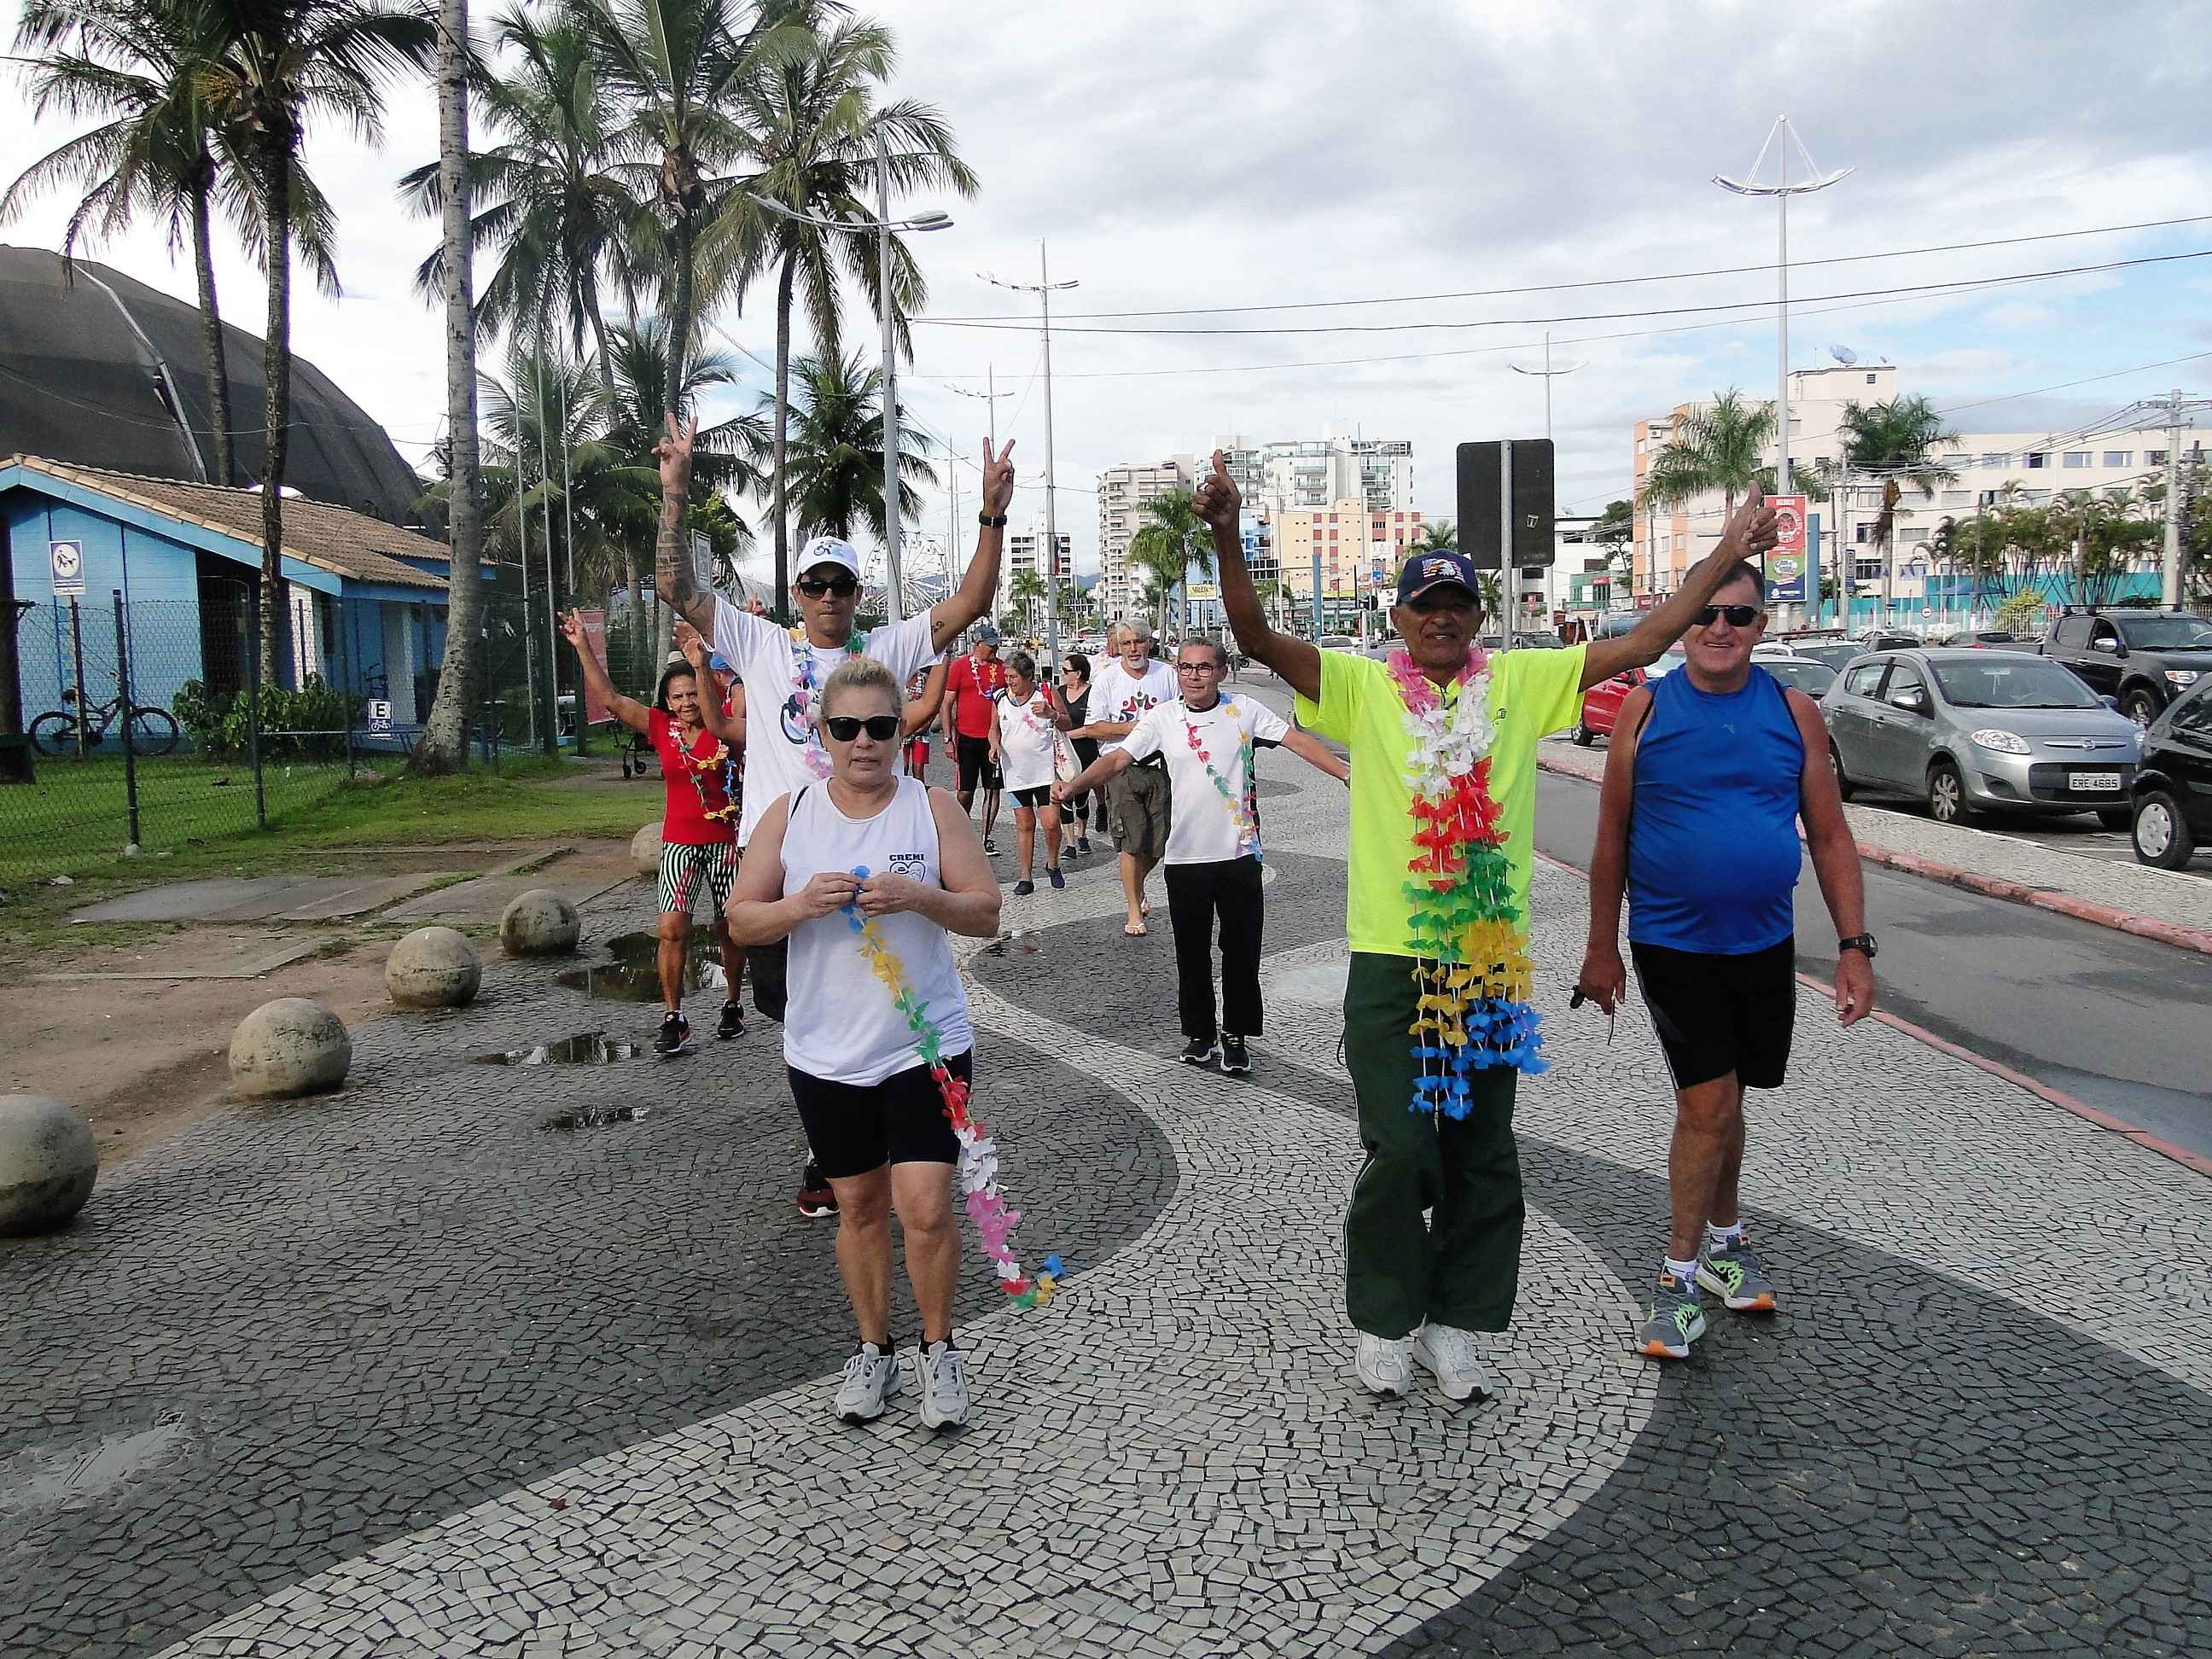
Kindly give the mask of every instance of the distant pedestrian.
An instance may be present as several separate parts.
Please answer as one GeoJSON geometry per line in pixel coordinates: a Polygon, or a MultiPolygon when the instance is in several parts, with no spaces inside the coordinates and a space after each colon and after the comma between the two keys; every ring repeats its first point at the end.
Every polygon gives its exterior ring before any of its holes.
{"type": "Polygon", "coordinates": [[[952,664],[946,680],[941,714],[945,745],[956,762],[957,797],[964,811],[971,811],[979,787],[986,798],[981,843],[988,855],[996,855],[994,835],[1003,782],[989,752],[992,714],[1006,679],[1005,665],[999,659],[1000,635],[986,623],[976,629],[970,651],[952,664]]]}
{"type": "Polygon", "coordinates": [[[903,723],[908,734],[903,753],[905,775],[924,781],[930,756],[929,729],[941,706],[951,660],[951,653],[942,653],[933,665],[916,671],[904,687],[906,703],[903,723]]]}
{"type": "MultiPolygon", "coordinates": [[[[1157,757],[1118,774],[1101,793],[1111,815],[1127,910],[1123,931],[1128,936],[1144,936],[1150,908],[1143,890],[1146,878],[1164,854],[1171,825],[1170,787],[1164,763],[1157,757]]],[[[1118,623],[1109,634],[1109,647],[1116,659],[1102,663],[1092,680],[1087,723],[1079,735],[1103,744],[1125,738],[1144,711],[1179,696],[1176,672],[1152,658],[1152,631],[1142,622],[1118,623]]]]}
{"type": "Polygon", "coordinates": [[[1799,823],[1838,937],[1834,1002],[1845,1027],[1872,1012],[1876,994],[1860,862],[1842,805],[1819,706],[1758,667],[1752,653],[1765,631],[1764,578],[1748,563],[1739,565],[1692,622],[1682,670],[1631,690],[1620,708],[1607,759],[1589,881],[1591,927],[1577,988],[1611,1015],[1626,993],[1626,972],[1617,942],[1625,889],[1632,956],[1674,1084],[1676,1108],[1668,1163],[1672,1212],[1670,1239],[1638,1343],[1653,1358],[1684,1358],[1705,1328],[1700,1289],[1736,1311],[1773,1312],[1777,1297],[1741,1215],[1739,1184],[1746,1143],[1744,1090],[1779,1088],[1785,1078],[1796,1000],[1794,895],[1800,872],[1799,823]]]}
{"type": "MultiPolygon", "coordinates": [[[[1067,739],[1078,769],[1085,767],[1097,759],[1101,747],[1096,738],[1075,734],[1086,726],[1091,681],[1091,666],[1089,658],[1080,652],[1070,652],[1063,659],[1061,676],[1062,697],[1073,725],[1067,739]]],[[[1102,836],[1110,833],[1106,825],[1103,793],[1085,790],[1071,796],[1064,810],[1073,817],[1074,830],[1073,854],[1086,858],[1091,852],[1089,836],[1092,805],[1097,800],[1102,836]]]]}
{"type": "Polygon", "coordinates": [[[1042,823],[1048,880],[1055,890],[1066,886],[1060,866],[1061,829],[1059,808],[1053,797],[1056,756],[1068,718],[1054,691],[1039,684],[1035,659],[1026,651],[1015,653],[1006,663],[1006,685],[995,704],[990,742],[993,762],[1000,769],[1013,804],[1019,874],[1012,891],[1016,897],[1032,895],[1034,844],[1042,823]]]}

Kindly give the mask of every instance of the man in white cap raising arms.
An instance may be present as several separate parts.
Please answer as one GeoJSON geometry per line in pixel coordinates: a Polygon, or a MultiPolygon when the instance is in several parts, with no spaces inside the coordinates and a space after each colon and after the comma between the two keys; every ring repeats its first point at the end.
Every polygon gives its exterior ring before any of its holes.
{"type": "MultiPolygon", "coordinates": [[[[695,569],[687,532],[684,530],[696,422],[681,426],[672,414],[656,448],[663,495],[655,562],[660,598],[708,638],[747,689],[746,792],[736,836],[741,855],[759,818],[774,802],[829,777],[832,769],[817,729],[821,691],[833,670],[849,657],[866,656],[882,663],[901,684],[929,664],[988,608],[998,582],[1008,503],[1012,491],[1012,439],[994,455],[987,441],[978,543],[958,592],[922,613],[856,635],[854,624],[860,592],[860,559],[848,542],[817,536],[805,544],[793,562],[791,593],[801,625],[787,630],[766,617],[750,614],[705,586],[695,569]]],[[[757,1009],[780,1022],[785,1014],[787,945],[780,943],[746,951],[757,1009]]],[[[810,1166],[799,1200],[802,1213],[823,1216],[835,1211],[829,1188],[810,1166]]]]}

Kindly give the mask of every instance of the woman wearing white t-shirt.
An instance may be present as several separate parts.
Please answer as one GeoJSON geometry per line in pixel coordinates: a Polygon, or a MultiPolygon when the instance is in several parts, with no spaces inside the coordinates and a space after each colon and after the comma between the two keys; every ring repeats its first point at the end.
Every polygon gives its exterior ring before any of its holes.
{"type": "Polygon", "coordinates": [[[922,1323],[921,1420],[933,1429],[965,1422],[968,1404],[963,1359],[951,1340],[957,1239],[951,1192],[960,1146],[947,1117],[945,1088],[926,1060],[923,1042],[855,937],[865,922],[926,1012],[932,1047],[951,1077],[972,1078],[972,1026],[947,933],[994,937],[1001,903],[997,884],[973,827],[951,795],[897,775],[902,703],[900,679],[880,662],[857,657],[831,672],[820,697],[820,723],[832,775],[781,798],[758,818],[728,907],[731,934],[748,945],[788,939],[788,1000],[783,1030],[786,1065],[811,1146],[838,1200],[837,1263],[859,1326],[860,1346],[844,1370],[834,1409],[852,1422],[878,1418],[900,1383],[889,1327],[890,1212],[896,1208],[904,1232],[908,1274],[922,1323]]]}
{"type": "Polygon", "coordinates": [[[1173,797],[1173,817],[1164,859],[1178,969],[1180,1020],[1188,1043],[1181,1056],[1187,1064],[1203,1065],[1217,1057],[1224,1073],[1249,1072],[1247,1038],[1262,1033],[1259,979],[1263,911],[1253,754],[1255,746],[1280,746],[1343,781],[1350,769],[1310,732],[1292,728],[1271,710],[1248,697],[1226,698],[1219,691],[1226,661],[1218,645],[1199,640],[1182,646],[1176,667],[1182,697],[1139,714],[1126,738],[1052,793],[1060,800],[1105,781],[1154,754],[1163,757],[1173,797]],[[1212,934],[1219,921],[1223,989],[1218,1024],[1212,990],[1212,934]]]}
{"type": "Polygon", "coordinates": [[[1054,890],[1066,887],[1060,865],[1061,842],[1060,811],[1050,797],[1061,732],[1073,722],[1056,693],[1039,685],[1034,658],[1025,652],[1017,652],[1006,662],[1006,685],[994,702],[989,741],[991,759],[1001,772],[1005,791],[1012,802],[1020,877],[1012,890],[1016,897],[1031,896],[1034,843],[1040,817],[1042,823],[1048,879],[1054,890]]]}

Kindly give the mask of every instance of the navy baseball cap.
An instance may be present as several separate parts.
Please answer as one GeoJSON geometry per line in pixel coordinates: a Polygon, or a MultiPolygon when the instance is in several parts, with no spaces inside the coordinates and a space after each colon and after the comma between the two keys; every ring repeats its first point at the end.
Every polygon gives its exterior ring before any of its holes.
{"type": "Polygon", "coordinates": [[[1480,592],[1472,565],[1462,555],[1446,550],[1417,552],[1407,559],[1398,574],[1397,603],[1406,604],[1434,588],[1448,585],[1460,586],[1480,604],[1480,592]]]}

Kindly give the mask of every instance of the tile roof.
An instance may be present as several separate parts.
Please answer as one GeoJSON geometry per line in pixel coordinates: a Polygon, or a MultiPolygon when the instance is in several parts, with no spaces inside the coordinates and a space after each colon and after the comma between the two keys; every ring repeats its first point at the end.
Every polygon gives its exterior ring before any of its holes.
{"type": "MultiPolygon", "coordinates": [[[[445,591],[447,580],[404,562],[405,557],[447,562],[447,544],[346,508],[288,495],[283,508],[283,552],[298,561],[350,580],[445,591]]],[[[258,490],[153,477],[18,454],[11,463],[177,520],[258,544],[262,536],[262,499],[258,490]]]]}

